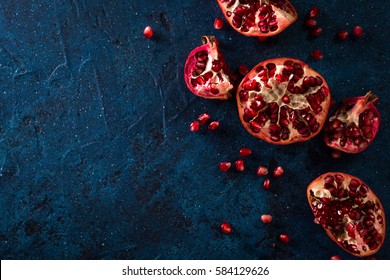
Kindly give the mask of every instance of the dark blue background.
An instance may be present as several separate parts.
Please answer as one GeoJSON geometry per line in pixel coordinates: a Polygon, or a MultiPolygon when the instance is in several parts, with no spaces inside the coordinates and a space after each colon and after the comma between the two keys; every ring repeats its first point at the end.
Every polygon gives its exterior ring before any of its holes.
{"type": "MultiPolygon", "coordinates": [[[[388,143],[389,129],[390,1],[292,1],[300,16],[297,22],[280,35],[264,43],[237,33],[226,24],[223,30],[213,30],[213,20],[222,14],[216,1],[74,0],[1,0],[0,5],[0,258],[5,259],[327,259],[336,254],[354,259],[330,240],[319,226],[315,224],[305,196],[306,186],[317,176],[328,171],[342,171],[361,177],[380,197],[386,211],[390,214],[390,152],[388,143]],[[187,90],[182,77],[184,62],[189,52],[200,43],[200,35],[217,35],[231,68],[236,69],[242,62],[250,68],[265,59],[284,56],[297,58],[307,62],[326,78],[336,103],[346,96],[364,95],[370,89],[379,96],[382,117],[381,130],[373,144],[361,154],[344,156],[341,160],[332,160],[320,136],[307,142],[288,146],[275,146],[258,140],[245,131],[238,118],[234,99],[227,102],[204,100],[195,96],[187,90]],[[279,164],[285,168],[285,176],[274,181],[269,193],[262,190],[262,180],[255,176],[255,168],[260,165],[279,164]],[[317,40],[309,40],[302,26],[306,12],[314,3],[322,9],[318,22],[325,30],[317,40]],[[218,170],[218,162],[237,160],[239,147],[251,147],[255,153],[248,161],[244,174],[232,171],[226,174],[218,170]],[[215,134],[205,132],[191,133],[187,126],[202,112],[209,112],[213,118],[221,122],[221,129],[215,134]],[[364,27],[367,35],[359,40],[335,43],[332,36],[342,27],[350,31],[357,24],[364,27]],[[233,233],[228,236],[222,235],[217,228],[225,220],[233,224],[233,233]],[[318,47],[324,52],[324,59],[317,62],[309,58],[310,52],[318,47]],[[271,213],[275,219],[271,225],[263,225],[259,219],[262,213],[271,213]],[[144,39],[142,32],[148,24],[156,31],[153,40],[144,39]],[[281,233],[288,233],[292,239],[290,244],[282,246],[276,237],[281,233]]],[[[390,238],[375,257],[390,260],[390,238]]]]}

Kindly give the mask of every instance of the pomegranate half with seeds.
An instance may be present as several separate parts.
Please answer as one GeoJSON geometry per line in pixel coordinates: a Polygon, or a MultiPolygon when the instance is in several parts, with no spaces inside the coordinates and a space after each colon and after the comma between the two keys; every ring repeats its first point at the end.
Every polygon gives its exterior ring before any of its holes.
{"type": "Polygon", "coordinates": [[[184,69],[184,78],[189,90],[198,96],[209,99],[218,99],[225,100],[231,97],[231,92],[233,88],[234,79],[229,67],[225,60],[223,55],[219,48],[217,39],[213,36],[202,36],[202,45],[192,50],[187,59],[184,69]]]}
{"type": "Polygon", "coordinates": [[[376,106],[378,102],[378,97],[370,91],[364,96],[362,96],[344,99],[324,127],[324,140],[327,145],[332,148],[347,153],[358,153],[366,149],[371,144],[378,132],[380,123],[380,114],[376,106]]]}
{"type": "Polygon", "coordinates": [[[270,143],[282,145],[306,141],[317,135],[322,128],[326,120],[328,114],[331,101],[330,91],[328,85],[323,77],[303,62],[296,59],[288,58],[278,58],[264,61],[255,66],[244,78],[238,87],[236,99],[237,99],[239,116],[245,129],[253,135],[270,143]]]}
{"type": "Polygon", "coordinates": [[[378,198],[370,188],[360,179],[354,176],[339,172],[330,172],[320,176],[312,182],[307,189],[307,198],[316,220],[323,228],[326,232],[328,236],[342,248],[353,255],[361,257],[365,257],[376,253],[380,248],[384,242],[386,227],[385,213],[382,205],[378,198]]]}
{"type": "Polygon", "coordinates": [[[297,18],[297,12],[289,1],[285,0],[217,0],[218,3],[226,19],[235,30],[244,35],[248,36],[269,37],[278,34],[292,24],[297,18]]]}

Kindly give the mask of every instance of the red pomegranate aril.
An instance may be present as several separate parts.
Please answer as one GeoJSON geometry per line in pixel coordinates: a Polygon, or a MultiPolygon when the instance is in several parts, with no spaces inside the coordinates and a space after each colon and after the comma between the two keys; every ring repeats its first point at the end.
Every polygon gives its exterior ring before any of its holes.
{"type": "Polygon", "coordinates": [[[264,190],[268,190],[270,187],[271,183],[270,179],[265,179],[263,183],[263,188],[264,190]]]}
{"type": "Polygon", "coordinates": [[[210,119],[210,115],[206,113],[202,113],[198,118],[199,123],[203,125],[210,119]]]}
{"type": "Polygon", "coordinates": [[[262,177],[262,176],[266,176],[268,173],[268,168],[264,166],[259,166],[257,170],[257,176],[262,177]]]}
{"type": "Polygon", "coordinates": [[[151,27],[150,26],[146,26],[143,32],[144,36],[147,38],[152,38],[153,34],[153,31],[151,27]]]}
{"type": "Polygon", "coordinates": [[[214,22],[214,28],[218,30],[222,29],[224,25],[224,20],[223,22],[222,18],[216,18],[214,22]]]}
{"type": "Polygon", "coordinates": [[[264,37],[261,36],[257,37],[257,40],[261,43],[266,42],[268,39],[268,37],[264,37]]]}
{"type": "Polygon", "coordinates": [[[228,222],[223,222],[222,224],[221,222],[220,228],[222,233],[225,234],[230,234],[232,230],[232,227],[230,223],[228,222]]]}
{"type": "Polygon", "coordinates": [[[308,13],[308,17],[310,18],[314,18],[317,17],[320,11],[319,7],[315,6],[311,7],[308,13]]]}
{"type": "Polygon", "coordinates": [[[268,224],[272,222],[272,215],[267,214],[263,214],[261,217],[261,221],[265,224],[268,224]]]}
{"type": "Polygon", "coordinates": [[[280,166],[278,166],[278,168],[277,166],[273,172],[273,176],[276,178],[277,178],[281,177],[284,173],[284,169],[280,166]]]}
{"type": "Polygon", "coordinates": [[[218,121],[214,121],[210,123],[208,127],[208,130],[213,132],[217,130],[219,128],[220,124],[218,121]]]}
{"type": "Polygon", "coordinates": [[[235,163],[235,166],[236,170],[241,172],[244,171],[245,167],[244,161],[240,159],[241,160],[237,160],[235,163]]]}
{"type": "Polygon", "coordinates": [[[230,169],[231,165],[231,163],[229,162],[221,162],[219,165],[219,169],[224,172],[226,172],[230,169]]]}
{"type": "Polygon", "coordinates": [[[311,53],[311,57],[316,60],[321,60],[323,57],[323,55],[321,51],[319,50],[315,50],[311,53]]]}
{"type": "Polygon", "coordinates": [[[307,18],[304,23],[305,26],[310,29],[315,27],[316,25],[317,27],[317,20],[313,18],[307,18]]]}
{"type": "Polygon", "coordinates": [[[238,73],[239,71],[240,75],[245,76],[247,74],[248,74],[249,71],[246,65],[245,64],[241,64],[238,69],[238,73]]]}
{"type": "Polygon", "coordinates": [[[341,260],[343,259],[339,256],[337,255],[332,256],[330,259],[333,260],[341,260]]]}
{"type": "Polygon", "coordinates": [[[199,129],[200,125],[198,121],[193,121],[190,125],[190,131],[193,132],[197,132],[199,129]]]}
{"type": "Polygon", "coordinates": [[[346,41],[348,39],[349,35],[348,31],[347,31],[343,29],[339,31],[336,36],[336,39],[340,41],[346,41]]]}
{"type": "Polygon", "coordinates": [[[321,27],[317,26],[318,27],[314,27],[312,30],[311,28],[310,35],[312,38],[316,38],[320,36],[323,30],[321,27]]]}
{"type": "Polygon", "coordinates": [[[290,242],[290,236],[286,234],[280,234],[279,239],[282,243],[287,244],[290,242]]]}
{"type": "Polygon", "coordinates": [[[360,26],[355,26],[353,30],[353,35],[357,38],[359,38],[363,36],[364,35],[364,31],[362,27],[360,26]]]}
{"type": "Polygon", "coordinates": [[[334,159],[338,159],[342,156],[342,152],[339,150],[333,150],[331,153],[331,157],[334,159]]]}
{"type": "Polygon", "coordinates": [[[243,157],[247,157],[251,155],[252,154],[252,150],[249,148],[241,148],[240,151],[240,156],[243,157]]]}

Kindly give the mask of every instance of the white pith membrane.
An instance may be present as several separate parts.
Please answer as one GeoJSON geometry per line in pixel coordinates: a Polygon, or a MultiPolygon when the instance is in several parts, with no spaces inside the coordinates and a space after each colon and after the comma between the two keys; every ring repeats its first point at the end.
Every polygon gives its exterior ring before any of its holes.
{"type": "Polygon", "coordinates": [[[276,0],[260,0],[244,1],[247,3],[243,3],[239,0],[219,0],[225,7],[226,10],[225,15],[227,19],[232,21],[232,26],[236,29],[240,29],[242,32],[259,33],[263,34],[264,36],[271,35],[274,33],[279,33],[280,31],[288,26],[288,22],[292,22],[295,21],[297,15],[295,10],[293,6],[288,1],[276,0]],[[241,9],[248,10],[252,7],[257,4],[261,6],[265,6],[269,9],[269,13],[265,20],[268,24],[270,20],[276,21],[275,30],[269,29],[266,32],[259,27],[259,22],[264,20],[264,16],[261,16],[261,10],[257,9],[253,16],[248,16],[247,14],[241,15],[238,12],[236,15],[237,8],[241,9]],[[237,21],[240,22],[236,24],[233,22],[235,16],[237,20],[238,19],[243,19],[237,21]],[[248,28],[242,27],[248,25],[252,25],[248,28]],[[281,7],[282,4],[285,7],[281,7]]]}
{"type": "MultiPolygon", "coordinates": [[[[194,87],[199,95],[207,96],[211,98],[222,95],[225,96],[229,95],[229,92],[233,89],[233,85],[230,82],[230,76],[224,72],[223,68],[218,72],[214,72],[212,69],[212,65],[214,60],[218,59],[219,53],[217,47],[210,46],[210,48],[204,47],[202,50],[207,52],[207,62],[204,70],[199,75],[195,75],[191,72],[189,73],[190,77],[189,79],[190,81],[204,75],[209,72],[212,73],[212,77],[206,80],[205,84],[198,84],[194,87]],[[211,90],[213,88],[218,89],[218,93],[216,94],[212,93],[211,90]]],[[[196,59],[195,54],[192,58],[191,65],[188,69],[196,69],[197,57],[196,59]]],[[[195,53],[201,52],[202,49],[195,51],[195,53]]]]}
{"type": "MultiPolygon", "coordinates": [[[[321,78],[321,85],[310,86],[305,93],[291,93],[288,89],[288,85],[295,75],[291,73],[286,82],[278,82],[275,78],[279,75],[283,75],[282,73],[286,66],[273,63],[271,59],[260,64],[265,68],[269,64],[276,64],[276,70],[273,76],[269,77],[268,81],[262,81],[261,77],[255,70],[259,65],[247,75],[248,79],[244,79],[238,90],[239,95],[241,90],[248,91],[248,101],[242,102],[239,96],[238,96],[241,113],[245,115],[245,109],[250,109],[252,102],[255,102],[256,96],[261,96],[268,105],[257,112],[257,113],[251,120],[256,120],[257,116],[269,109],[269,104],[274,103],[278,104],[278,115],[276,124],[283,128],[289,129],[289,137],[286,139],[272,140],[270,141],[279,142],[287,141],[290,143],[304,140],[304,139],[316,134],[320,131],[320,124],[317,120],[325,120],[330,100],[329,91],[324,80],[313,70],[306,65],[298,61],[290,59],[285,59],[301,65],[304,72],[301,78],[294,83],[294,87],[301,87],[305,78],[321,78]],[[281,108],[285,106],[291,108],[295,113],[296,119],[307,127],[310,127],[309,123],[300,115],[300,110],[308,111],[307,115],[314,117],[316,121],[314,125],[318,128],[314,131],[309,130],[307,134],[303,135],[299,132],[299,127],[294,128],[294,123],[290,117],[286,118],[289,122],[287,126],[281,126],[279,122],[281,118],[281,108]],[[319,91],[323,91],[324,99],[317,105],[321,107],[324,102],[329,103],[322,108],[320,112],[316,112],[306,98],[311,95],[315,96],[319,91]],[[254,80],[262,85],[260,90],[245,90],[245,84],[249,83],[254,80]],[[286,94],[289,100],[286,104],[282,99],[286,94]]],[[[266,137],[270,135],[269,126],[273,125],[268,118],[258,133],[251,128],[253,122],[244,120],[244,125],[251,131],[256,134],[260,134],[266,137]]]]}
{"type": "Polygon", "coordinates": [[[328,189],[324,188],[326,177],[331,176],[336,177],[332,174],[323,177],[310,191],[310,196],[311,206],[317,222],[326,230],[331,232],[331,234],[341,247],[356,255],[369,255],[369,250],[373,251],[378,249],[384,238],[385,224],[384,220],[385,216],[378,198],[372,192],[369,187],[356,177],[352,177],[350,180],[339,174],[336,175],[345,179],[338,188],[336,180],[332,183],[337,192],[342,187],[348,195],[344,195],[340,198],[334,196],[328,189]],[[357,188],[356,193],[359,193],[360,187],[363,185],[367,187],[367,191],[364,195],[360,194],[358,199],[362,199],[359,207],[355,202],[356,198],[352,198],[348,192],[348,187],[352,179],[358,180],[360,184],[357,188]],[[323,215],[326,211],[331,211],[333,214],[338,213],[335,219],[322,220],[323,215]],[[347,211],[342,208],[352,204],[354,206],[347,211]],[[373,206],[367,207],[366,204],[370,200],[373,206]],[[364,222],[369,220],[373,223],[369,225],[364,222]],[[382,223],[378,222],[378,217],[382,218],[382,223]],[[329,225],[330,222],[337,224],[329,225]],[[359,220],[356,213],[360,216],[359,220]],[[367,217],[371,215],[371,219],[367,217]],[[370,194],[371,198],[368,197],[370,194]]]}
{"type": "Polygon", "coordinates": [[[351,104],[346,105],[355,105],[349,110],[344,109],[340,110],[337,110],[335,114],[329,118],[328,128],[325,130],[332,132],[332,135],[325,133],[326,141],[330,147],[341,148],[348,147],[348,152],[358,152],[365,148],[375,137],[377,130],[373,126],[379,121],[378,112],[374,112],[368,109],[367,106],[372,101],[368,100],[371,96],[374,100],[377,97],[370,92],[367,95],[357,100],[356,105],[351,102],[352,98],[348,100],[351,104]],[[331,125],[334,120],[341,120],[343,128],[339,129],[341,136],[345,136],[346,129],[353,127],[359,129],[359,134],[356,138],[346,137],[334,137],[337,132],[331,125]],[[365,125],[370,134],[368,135],[364,133],[361,126],[361,122],[366,122],[365,125]],[[359,119],[364,112],[367,117],[371,115],[373,117],[368,120],[359,119]]]}

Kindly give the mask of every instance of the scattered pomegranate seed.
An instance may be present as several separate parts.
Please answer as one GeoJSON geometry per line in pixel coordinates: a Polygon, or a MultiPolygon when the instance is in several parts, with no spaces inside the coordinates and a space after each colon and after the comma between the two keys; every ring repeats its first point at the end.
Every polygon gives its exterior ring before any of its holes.
{"type": "Polygon", "coordinates": [[[309,18],[313,18],[317,17],[320,11],[320,9],[316,6],[314,6],[310,8],[308,15],[309,18]]]}
{"type": "Polygon", "coordinates": [[[321,60],[323,57],[323,55],[321,51],[319,50],[313,50],[315,51],[311,52],[311,57],[316,60],[321,60]]]}
{"type": "Polygon", "coordinates": [[[200,125],[198,121],[193,121],[190,125],[190,130],[191,132],[195,132],[199,130],[199,125],[200,125]]]}
{"type": "Polygon", "coordinates": [[[246,76],[244,75],[248,74],[249,71],[246,65],[242,64],[241,64],[238,69],[238,71],[242,76],[246,76]]]}
{"type": "Polygon", "coordinates": [[[262,43],[263,42],[267,41],[268,39],[268,37],[263,37],[259,36],[258,38],[257,36],[257,40],[262,43]]]}
{"type": "Polygon", "coordinates": [[[235,163],[236,170],[241,172],[244,171],[245,168],[244,161],[240,159],[239,161],[238,159],[235,163]]]}
{"type": "Polygon", "coordinates": [[[224,20],[223,22],[222,18],[219,18],[219,17],[215,19],[214,24],[214,28],[218,30],[222,29],[224,25],[224,20]]]}
{"type": "Polygon", "coordinates": [[[334,159],[338,159],[342,156],[342,152],[338,150],[333,150],[331,154],[331,157],[334,159]]]}
{"type": "Polygon", "coordinates": [[[261,217],[261,221],[266,224],[271,223],[272,221],[272,216],[268,214],[263,214],[261,217]]]}
{"type": "Polygon", "coordinates": [[[310,36],[313,38],[316,38],[320,36],[323,30],[321,27],[317,26],[318,27],[314,27],[310,32],[310,36]]]}
{"type": "Polygon", "coordinates": [[[266,179],[263,183],[263,188],[264,190],[268,190],[270,187],[270,182],[271,184],[270,179],[266,179]]]}
{"type": "Polygon", "coordinates": [[[304,25],[308,28],[312,28],[316,26],[317,26],[317,20],[313,18],[307,18],[304,23],[304,25]]]}
{"type": "Polygon", "coordinates": [[[353,30],[353,35],[358,38],[363,36],[364,34],[363,28],[360,26],[355,26],[353,30]]]}
{"type": "Polygon", "coordinates": [[[218,129],[219,125],[220,125],[218,121],[214,121],[210,123],[208,127],[209,130],[212,131],[216,131],[218,129]]]}
{"type": "Polygon", "coordinates": [[[268,174],[268,168],[263,166],[259,166],[257,170],[257,176],[264,176],[268,174]]]}
{"type": "Polygon", "coordinates": [[[151,38],[153,35],[153,31],[151,27],[150,26],[146,26],[143,33],[146,38],[151,38]]]}
{"type": "Polygon", "coordinates": [[[243,157],[247,157],[251,155],[252,154],[252,150],[249,148],[241,148],[240,151],[240,156],[243,157]]]}
{"type": "Polygon", "coordinates": [[[198,118],[198,122],[199,120],[200,124],[204,124],[210,119],[210,115],[206,114],[208,113],[205,113],[201,114],[198,118]]]}
{"type": "Polygon", "coordinates": [[[349,33],[345,30],[343,29],[339,31],[336,36],[336,39],[340,41],[346,41],[348,39],[349,35],[349,33]]]}
{"type": "Polygon", "coordinates": [[[290,238],[289,235],[285,234],[280,234],[279,238],[282,243],[286,244],[290,242],[290,238]]]}
{"type": "Polygon", "coordinates": [[[330,259],[333,260],[341,260],[343,259],[339,256],[337,255],[332,256],[330,259]]]}
{"type": "Polygon", "coordinates": [[[221,162],[219,165],[219,169],[224,172],[226,172],[230,169],[231,165],[231,163],[229,162],[221,162]]]}
{"type": "Polygon", "coordinates": [[[281,177],[284,173],[284,171],[282,167],[280,166],[278,166],[278,168],[277,166],[273,172],[273,176],[276,178],[281,177]]]}
{"type": "Polygon", "coordinates": [[[232,229],[231,224],[227,222],[223,222],[222,224],[221,222],[220,228],[222,232],[222,233],[226,234],[230,234],[232,229]]]}

